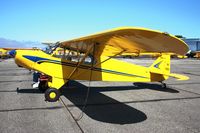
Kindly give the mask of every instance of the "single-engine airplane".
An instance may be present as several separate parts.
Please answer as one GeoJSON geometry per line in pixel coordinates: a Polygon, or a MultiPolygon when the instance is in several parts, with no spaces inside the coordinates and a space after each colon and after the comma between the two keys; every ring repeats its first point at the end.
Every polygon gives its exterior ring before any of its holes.
{"type": "Polygon", "coordinates": [[[8,58],[12,57],[10,53],[10,51],[15,50],[31,50],[34,48],[14,48],[2,47],[4,48],[0,48],[0,58],[8,58]]]}
{"type": "Polygon", "coordinates": [[[60,47],[64,49],[63,55],[59,58],[54,56],[48,52],[48,54],[43,51],[39,50],[15,50],[15,63],[28,69],[32,69],[39,72],[44,74],[48,77],[47,80],[41,80],[38,88],[46,91],[44,93],[46,101],[53,102],[57,101],[60,96],[60,88],[70,80],[78,80],[101,81],[109,81],[144,82],[160,82],[165,88],[166,84],[162,82],[170,77],[178,78],[176,79],[181,80],[186,80],[190,79],[186,76],[178,74],[170,73],[170,54],[175,53],[180,55],[184,55],[188,50],[188,45],[178,38],[165,32],[156,31],[144,28],[124,27],[120,27],[114,29],[83,37],[67,41],[63,41],[56,43],[55,48],[60,47]],[[160,55],[150,67],[146,67],[125,62],[113,58],[124,54],[129,54],[136,53],[134,54],[146,53],[160,53],[160,55]]]}
{"type": "Polygon", "coordinates": [[[6,49],[2,48],[0,48],[0,58],[4,58],[8,57],[8,53],[7,55],[8,51],[6,49]]]}

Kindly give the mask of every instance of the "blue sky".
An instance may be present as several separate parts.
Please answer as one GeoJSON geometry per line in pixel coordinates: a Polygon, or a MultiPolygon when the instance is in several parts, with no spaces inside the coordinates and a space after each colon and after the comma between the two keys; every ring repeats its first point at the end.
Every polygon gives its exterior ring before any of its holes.
{"type": "Polygon", "coordinates": [[[173,34],[180,34],[186,37],[199,38],[200,36],[200,7],[199,9],[200,1],[198,0],[128,0],[31,0],[0,0],[0,37],[21,41],[53,41],[66,40],[113,28],[121,26],[130,26],[143,27],[167,32],[173,34]]]}

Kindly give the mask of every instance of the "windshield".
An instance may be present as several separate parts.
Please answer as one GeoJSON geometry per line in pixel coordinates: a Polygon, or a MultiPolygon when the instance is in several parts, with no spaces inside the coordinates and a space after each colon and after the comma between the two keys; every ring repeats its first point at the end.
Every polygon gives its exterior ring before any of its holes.
{"type": "Polygon", "coordinates": [[[52,54],[54,50],[58,47],[57,44],[52,44],[54,45],[48,45],[44,48],[42,50],[46,53],[50,55],[52,54]]]}

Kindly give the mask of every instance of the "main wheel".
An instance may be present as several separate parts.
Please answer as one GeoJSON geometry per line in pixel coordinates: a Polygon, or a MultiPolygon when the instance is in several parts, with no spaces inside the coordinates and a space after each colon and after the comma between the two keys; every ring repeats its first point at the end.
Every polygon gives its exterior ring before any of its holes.
{"type": "Polygon", "coordinates": [[[48,88],[47,82],[45,81],[40,81],[39,86],[38,84],[38,88],[41,92],[45,92],[48,88]]]}
{"type": "Polygon", "coordinates": [[[60,91],[58,89],[50,88],[46,90],[45,93],[45,100],[49,102],[55,102],[59,99],[60,95],[60,91]]]}
{"type": "Polygon", "coordinates": [[[162,88],[167,88],[167,87],[166,83],[162,83],[162,88]]]}

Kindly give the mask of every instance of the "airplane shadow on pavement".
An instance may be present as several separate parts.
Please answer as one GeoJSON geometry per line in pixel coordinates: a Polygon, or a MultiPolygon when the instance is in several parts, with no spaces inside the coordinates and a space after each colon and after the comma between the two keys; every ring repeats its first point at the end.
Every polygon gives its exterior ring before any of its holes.
{"type": "MultiPolygon", "coordinates": [[[[134,86],[118,86],[112,87],[114,86],[108,87],[90,87],[90,90],[86,108],[85,107],[84,113],[91,118],[95,120],[108,123],[119,124],[128,124],[137,123],[145,121],[147,117],[145,113],[122,102],[120,102],[110,97],[105,95],[100,92],[109,91],[115,91],[145,89],[151,89],[153,90],[166,92],[173,93],[178,93],[179,91],[170,88],[166,88],[164,89],[158,84],[138,83],[134,83],[134,86]]],[[[62,95],[72,102],[73,105],[68,105],[68,107],[72,107],[75,106],[82,110],[88,89],[88,87],[76,81],[69,81],[68,84],[61,89],[62,93],[62,95]]],[[[20,93],[41,93],[39,90],[35,89],[21,89],[16,92],[20,93]]]]}
{"type": "MultiPolygon", "coordinates": [[[[95,120],[108,123],[119,124],[125,124],[136,123],[141,122],[147,119],[147,116],[142,112],[132,107],[118,101],[110,97],[103,94],[96,88],[91,87],[90,91],[86,108],[85,107],[84,113],[91,118],[95,120]]],[[[71,82],[67,85],[69,86],[73,86],[73,88],[64,88],[62,91],[64,96],[69,100],[76,106],[81,109],[83,107],[87,92],[88,88],[88,87],[78,82],[74,81],[69,81],[71,82]]]]}
{"type": "MultiPolygon", "coordinates": [[[[178,93],[179,91],[170,88],[166,88],[164,89],[159,85],[155,84],[151,84],[151,85],[146,83],[142,84],[143,83],[136,83],[133,85],[138,85],[136,86],[127,86],[107,87],[91,87],[88,99],[86,109],[85,107],[84,113],[90,117],[91,118],[95,120],[108,123],[119,124],[127,124],[138,123],[146,120],[147,118],[146,114],[145,113],[122,102],[120,102],[110,97],[105,95],[100,92],[107,91],[112,91],[142,89],[146,88],[150,89],[163,91],[173,93],[178,93]]],[[[65,87],[65,85],[62,89],[62,94],[76,106],[81,109],[83,107],[86,96],[88,89],[88,87],[78,82],[74,81],[70,81],[68,84],[69,87],[65,87]],[[70,88],[70,86],[73,86],[73,88],[70,88]]]]}
{"type": "Polygon", "coordinates": [[[44,92],[42,92],[38,89],[16,89],[16,92],[19,93],[29,93],[34,94],[34,93],[38,94],[42,94],[44,92]]]}

